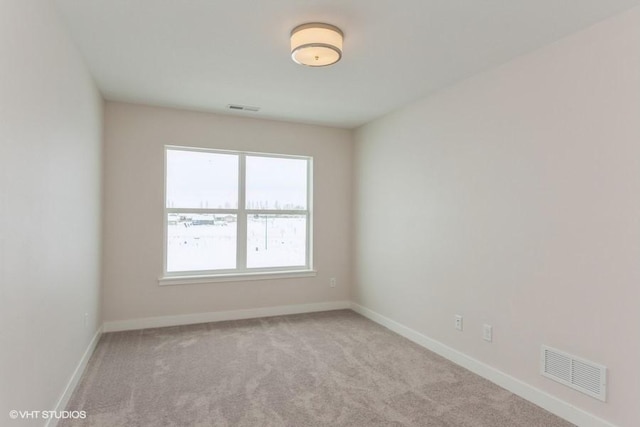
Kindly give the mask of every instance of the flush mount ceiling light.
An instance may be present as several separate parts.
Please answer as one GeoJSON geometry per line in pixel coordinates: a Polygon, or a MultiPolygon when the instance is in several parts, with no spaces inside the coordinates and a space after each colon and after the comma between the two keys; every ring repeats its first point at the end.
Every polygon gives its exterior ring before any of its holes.
{"type": "Polygon", "coordinates": [[[341,30],[335,26],[323,23],[307,23],[294,28],[291,33],[291,55],[293,60],[299,64],[314,67],[321,67],[330,65],[339,61],[342,56],[343,38],[343,34],[341,30]]]}

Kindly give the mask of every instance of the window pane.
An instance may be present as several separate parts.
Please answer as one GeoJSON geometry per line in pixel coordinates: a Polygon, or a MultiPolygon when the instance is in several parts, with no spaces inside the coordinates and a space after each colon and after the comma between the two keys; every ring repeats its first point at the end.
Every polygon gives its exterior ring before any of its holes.
{"type": "Polygon", "coordinates": [[[167,227],[167,272],[229,269],[236,269],[237,215],[169,213],[167,227]]]}
{"type": "Polygon", "coordinates": [[[246,156],[246,209],[301,210],[307,210],[307,171],[308,161],[304,159],[274,158],[269,157],[246,156]]]}
{"type": "Polygon", "coordinates": [[[191,151],[174,150],[168,149],[167,154],[167,171],[166,208],[198,208],[221,209],[237,209],[238,201],[238,155],[191,151]]]}
{"type": "Polygon", "coordinates": [[[247,268],[254,268],[294,266],[306,266],[306,215],[268,215],[247,215],[247,268]]]}

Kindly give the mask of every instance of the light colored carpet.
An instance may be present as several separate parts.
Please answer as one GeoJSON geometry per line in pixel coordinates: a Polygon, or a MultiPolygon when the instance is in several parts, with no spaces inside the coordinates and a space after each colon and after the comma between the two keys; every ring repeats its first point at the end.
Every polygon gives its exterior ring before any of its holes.
{"type": "Polygon", "coordinates": [[[104,334],[67,409],[87,411],[86,420],[63,420],[59,426],[272,426],[464,426],[509,427],[516,426],[563,427],[571,424],[349,310],[327,312],[104,334]]]}

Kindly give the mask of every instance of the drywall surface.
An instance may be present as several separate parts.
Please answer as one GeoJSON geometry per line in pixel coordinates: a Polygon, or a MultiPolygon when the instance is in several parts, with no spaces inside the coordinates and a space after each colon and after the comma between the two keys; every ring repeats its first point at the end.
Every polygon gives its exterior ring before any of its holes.
{"type": "Polygon", "coordinates": [[[106,321],[117,321],[150,317],[167,316],[348,300],[350,272],[350,244],[352,133],[346,130],[238,117],[107,102],[105,120],[105,170],[104,315],[106,321]],[[158,279],[163,273],[164,145],[170,145],[313,156],[314,184],[313,207],[313,249],[315,277],[159,286],[158,279]],[[328,287],[331,276],[337,279],[336,288],[328,287]]]}
{"type": "Polygon", "coordinates": [[[0,417],[1,425],[43,425],[46,421],[39,417],[23,421],[10,421],[8,410],[54,410],[75,369],[100,325],[101,148],[102,132],[102,99],[75,48],[70,41],[49,1],[29,0],[2,0],[0,4],[0,417]]]}
{"type": "Polygon", "coordinates": [[[621,426],[640,426],[640,364],[640,9],[636,8],[370,123],[356,131],[354,186],[354,301],[586,411],[621,426]],[[609,367],[608,398],[606,404],[540,376],[540,350],[543,343],[609,367]],[[482,341],[482,324],[493,325],[493,343],[482,341]],[[464,332],[454,330],[454,314],[464,315],[464,332]]]}

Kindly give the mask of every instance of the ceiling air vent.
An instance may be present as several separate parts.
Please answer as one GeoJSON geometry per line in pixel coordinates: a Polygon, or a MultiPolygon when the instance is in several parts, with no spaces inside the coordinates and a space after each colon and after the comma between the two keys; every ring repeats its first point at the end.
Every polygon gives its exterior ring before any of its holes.
{"type": "Polygon", "coordinates": [[[260,107],[242,105],[238,104],[228,104],[228,109],[237,111],[241,111],[258,112],[260,109],[260,107]]]}
{"type": "Polygon", "coordinates": [[[546,346],[542,346],[541,363],[541,373],[542,375],[602,401],[606,401],[606,367],[571,355],[566,353],[546,346]]]}

